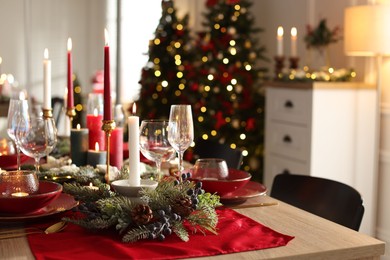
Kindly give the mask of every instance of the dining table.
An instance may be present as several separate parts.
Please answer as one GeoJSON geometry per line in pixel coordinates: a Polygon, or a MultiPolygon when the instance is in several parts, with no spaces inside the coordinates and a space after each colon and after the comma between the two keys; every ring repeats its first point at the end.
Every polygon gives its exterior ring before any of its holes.
{"type": "MultiPolygon", "coordinates": [[[[238,203],[224,205],[227,207],[239,213],[276,231],[294,237],[286,245],[272,248],[225,254],[215,255],[203,257],[195,257],[192,259],[295,259],[379,259],[385,252],[385,243],[375,238],[340,225],[305,211],[275,199],[267,195],[253,197],[238,203]]],[[[13,238],[0,240],[0,259],[35,259],[26,237],[13,238]]],[[[0,223],[0,231],[5,229],[4,223],[0,223]]],[[[61,255],[61,244],[58,244],[58,254],[61,255]]],[[[253,239],[263,239],[253,235],[253,239]]],[[[247,236],[250,237],[252,233],[248,232],[247,236]]]]}

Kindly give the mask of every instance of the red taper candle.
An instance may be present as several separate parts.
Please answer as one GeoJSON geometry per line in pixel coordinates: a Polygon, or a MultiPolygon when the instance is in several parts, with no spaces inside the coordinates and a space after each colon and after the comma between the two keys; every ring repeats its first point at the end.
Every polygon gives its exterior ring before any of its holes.
{"type": "Polygon", "coordinates": [[[68,60],[67,67],[67,87],[68,91],[67,96],[67,108],[72,108],[74,107],[73,90],[72,70],[72,53],[71,55],[72,49],[72,42],[71,38],[68,38],[67,47],[67,56],[68,60]]]}
{"type": "Polygon", "coordinates": [[[106,29],[105,30],[105,37],[104,58],[104,115],[103,119],[106,120],[112,120],[112,113],[111,100],[110,79],[110,63],[109,58],[110,60],[109,51],[109,46],[108,33],[106,29]]]}

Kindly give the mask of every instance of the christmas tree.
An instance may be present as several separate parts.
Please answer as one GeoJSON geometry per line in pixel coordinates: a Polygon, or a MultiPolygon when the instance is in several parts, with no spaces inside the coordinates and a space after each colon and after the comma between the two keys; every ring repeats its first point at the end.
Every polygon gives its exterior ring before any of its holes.
{"type": "Polygon", "coordinates": [[[206,4],[207,10],[205,14],[205,32],[200,33],[197,42],[199,53],[198,75],[192,89],[196,89],[198,93],[198,102],[193,106],[194,118],[196,129],[196,136],[203,139],[215,140],[221,143],[228,143],[233,149],[242,149],[244,158],[242,169],[253,173],[253,179],[261,180],[263,144],[264,114],[264,97],[261,93],[259,80],[266,69],[258,68],[256,64],[260,59],[266,59],[264,55],[265,50],[254,36],[260,29],[254,27],[254,18],[249,11],[251,4],[250,0],[208,0],[206,4]]]}
{"type": "MultiPolygon", "coordinates": [[[[192,104],[196,139],[202,138],[229,144],[231,148],[243,150],[244,162],[241,168],[252,173],[255,180],[261,180],[264,121],[264,98],[260,90],[259,80],[265,69],[256,67],[259,59],[266,59],[263,55],[265,50],[253,36],[262,30],[253,27],[254,19],[248,11],[252,3],[248,0],[207,0],[207,13],[205,13],[205,31],[200,33],[196,41],[196,45],[192,45],[191,37],[187,28],[188,22],[188,15],[181,20],[176,17],[176,11],[171,0],[162,0],[162,16],[155,32],[155,37],[149,44],[149,61],[143,69],[140,82],[141,86],[140,100],[137,105],[141,118],[146,119],[168,118],[171,104],[192,104]]],[[[192,161],[191,148],[186,151],[185,159],[192,161]]]]}
{"type": "Polygon", "coordinates": [[[191,45],[191,39],[188,28],[188,15],[182,19],[178,19],[176,15],[176,10],[172,0],[162,0],[162,16],[158,25],[155,31],[155,38],[149,42],[149,58],[147,64],[142,70],[140,82],[141,86],[140,99],[138,106],[141,118],[146,119],[168,118],[171,104],[192,104],[190,92],[188,86],[188,79],[194,76],[194,71],[192,61],[194,57],[193,52],[193,48],[191,45]]]}

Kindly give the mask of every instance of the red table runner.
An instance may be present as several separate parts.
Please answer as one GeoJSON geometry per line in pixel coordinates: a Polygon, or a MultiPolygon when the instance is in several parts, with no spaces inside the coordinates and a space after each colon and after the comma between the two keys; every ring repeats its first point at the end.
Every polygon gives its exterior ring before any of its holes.
{"type": "Polygon", "coordinates": [[[176,235],[172,234],[163,241],[153,240],[144,240],[133,243],[122,243],[118,234],[111,232],[94,232],[75,225],[71,224],[63,231],[59,233],[46,235],[42,234],[27,235],[31,250],[37,259],[149,259],[171,259],[195,257],[208,256],[263,249],[275,247],[284,246],[295,237],[282,234],[271,229],[245,216],[230,209],[225,208],[223,209],[218,209],[219,220],[218,227],[218,235],[208,233],[205,235],[199,232],[195,234],[190,234],[190,240],[186,242],[181,241],[176,235]]]}

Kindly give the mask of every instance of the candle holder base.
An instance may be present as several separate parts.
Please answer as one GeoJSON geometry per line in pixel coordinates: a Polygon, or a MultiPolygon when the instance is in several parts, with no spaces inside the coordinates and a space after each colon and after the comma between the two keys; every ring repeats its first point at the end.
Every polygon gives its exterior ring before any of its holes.
{"type": "Polygon", "coordinates": [[[290,69],[297,69],[298,67],[299,58],[297,57],[291,57],[289,58],[290,64],[290,69]]]}
{"type": "Polygon", "coordinates": [[[112,182],[111,185],[115,191],[121,195],[132,198],[139,198],[140,196],[140,192],[142,189],[153,190],[157,188],[158,182],[148,179],[141,179],[140,185],[138,186],[130,186],[128,178],[123,180],[117,180],[112,182]]]}
{"type": "Polygon", "coordinates": [[[275,79],[277,80],[281,78],[282,77],[282,73],[284,66],[284,58],[285,60],[284,56],[276,56],[274,57],[275,63],[275,79]]]}
{"type": "Polygon", "coordinates": [[[48,118],[52,118],[53,116],[53,110],[51,109],[42,108],[43,116],[43,117],[47,119],[48,118]]]}

